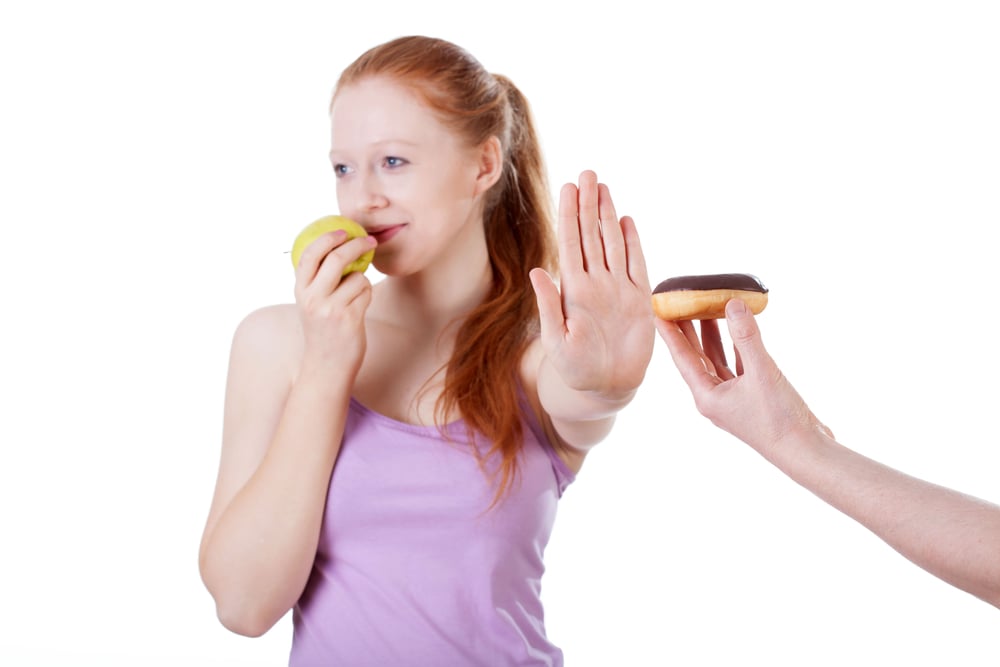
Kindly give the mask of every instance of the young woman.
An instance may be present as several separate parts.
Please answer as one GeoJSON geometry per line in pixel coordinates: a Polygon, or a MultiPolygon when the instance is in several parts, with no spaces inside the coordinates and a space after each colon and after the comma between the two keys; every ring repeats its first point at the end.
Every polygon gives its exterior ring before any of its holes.
{"type": "Polygon", "coordinates": [[[291,665],[561,665],[562,653],[546,637],[539,595],[544,553],[559,497],[580,468],[589,448],[607,436],[618,411],[631,400],[650,362],[654,337],[649,282],[633,221],[618,217],[608,189],[589,170],[561,189],[556,237],[542,158],[526,100],[508,79],[487,72],[471,55],[448,41],[408,36],[371,48],[343,72],[331,100],[332,160],[340,212],[365,226],[369,237],[345,241],[343,233],[330,233],[304,251],[296,272],[295,303],[262,308],[248,315],[234,334],[226,396],[220,471],[200,550],[200,569],[224,625],[239,634],[260,636],[291,609],[295,611],[291,665]],[[373,287],[360,272],[341,276],[345,266],[375,246],[375,267],[387,277],[373,287]]]}

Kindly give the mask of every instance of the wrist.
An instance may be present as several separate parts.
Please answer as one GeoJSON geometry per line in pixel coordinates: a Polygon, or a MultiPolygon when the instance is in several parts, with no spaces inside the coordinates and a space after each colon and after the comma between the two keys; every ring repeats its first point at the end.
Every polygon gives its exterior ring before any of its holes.
{"type": "Polygon", "coordinates": [[[304,359],[292,387],[293,393],[316,397],[320,401],[324,402],[333,400],[335,401],[351,395],[357,370],[339,366],[311,363],[304,359]]]}
{"type": "Polygon", "coordinates": [[[581,422],[602,420],[613,417],[633,400],[638,388],[580,389],[569,386],[547,359],[539,369],[538,384],[539,398],[545,411],[555,419],[581,422]]]}
{"type": "Polygon", "coordinates": [[[788,430],[770,441],[752,445],[762,456],[787,474],[794,476],[803,470],[812,468],[830,455],[832,451],[840,446],[826,427],[817,422],[810,422],[788,430]]]}

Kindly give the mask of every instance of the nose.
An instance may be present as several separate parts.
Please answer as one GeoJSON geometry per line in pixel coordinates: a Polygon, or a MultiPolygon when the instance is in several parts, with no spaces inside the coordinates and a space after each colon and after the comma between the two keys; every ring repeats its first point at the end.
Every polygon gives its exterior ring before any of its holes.
{"type": "Polygon", "coordinates": [[[357,198],[356,205],[362,213],[368,213],[388,206],[388,200],[383,185],[377,175],[366,170],[360,174],[357,184],[357,192],[355,193],[357,198]]]}
{"type": "Polygon", "coordinates": [[[360,222],[369,219],[373,213],[388,206],[389,202],[384,187],[377,174],[367,170],[359,170],[346,179],[338,179],[336,189],[339,208],[342,214],[360,222]]]}

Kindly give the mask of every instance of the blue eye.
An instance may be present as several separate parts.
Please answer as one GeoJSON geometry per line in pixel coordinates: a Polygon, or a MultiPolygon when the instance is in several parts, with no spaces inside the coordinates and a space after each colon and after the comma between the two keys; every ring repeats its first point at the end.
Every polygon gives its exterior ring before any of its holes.
{"type": "Polygon", "coordinates": [[[347,165],[343,164],[334,164],[333,167],[334,172],[337,177],[340,177],[349,173],[350,169],[347,165]]]}
{"type": "Polygon", "coordinates": [[[383,160],[386,167],[392,168],[396,168],[402,166],[407,163],[405,159],[393,156],[388,156],[383,160]]]}

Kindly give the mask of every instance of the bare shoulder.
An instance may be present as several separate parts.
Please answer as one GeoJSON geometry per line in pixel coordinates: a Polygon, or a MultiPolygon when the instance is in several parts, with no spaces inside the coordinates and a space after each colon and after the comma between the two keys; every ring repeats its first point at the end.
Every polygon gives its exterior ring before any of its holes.
{"type": "Polygon", "coordinates": [[[255,338],[261,336],[272,338],[286,336],[292,334],[301,334],[296,304],[275,304],[258,308],[247,314],[239,324],[236,331],[236,336],[255,338]]]}
{"type": "Polygon", "coordinates": [[[296,360],[300,357],[302,345],[302,330],[297,308],[294,304],[276,304],[259,308],[246,315],[238,325],[233,337],[232,348],[233,362],[252,359],[257,363],[266,363],[288,368],[294,368],[296,360]]]}

